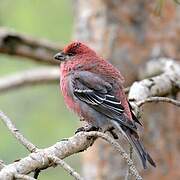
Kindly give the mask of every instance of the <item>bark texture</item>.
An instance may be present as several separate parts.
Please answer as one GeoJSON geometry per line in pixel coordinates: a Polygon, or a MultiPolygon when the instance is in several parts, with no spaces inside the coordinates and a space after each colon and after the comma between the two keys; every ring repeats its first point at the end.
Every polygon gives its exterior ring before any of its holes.
{"type": "MultiPolygon", "coordinates": [[[[145,62],[153,57],[163,56],[180,59],[179,49],[180,51],[180,7],[171,0],[165,1],[160,17],[156,15],[155,10],[157,4],[156,0],[151,1],[143,0],[136,1],[132,0],[75,0],[75,31],[74,38],[86,42],[100,54],[111,62],[120,69],[126,80],[126,85],[129,85],[140,77],[140,70],[145,62]]],[[[170,105],[160,104],[144,105],[144,116],[142,117],[144,126],[143,138],[145,146],[152,155],[157,163],[157,169],[149,169],[146,171],[142,171],[144,179],[171,179],[169,178],[180,179],[180,173],[179,155],[180,147],[180,122],[178,119],[179,113],[178,109],[170,105]]],[[[86,179],[109,179],[122,179],[127,170],[125,165],[117,153],[113,151],[111,147],[101,142],[97,142],[83,157],[83,171],[86,179]]]]}

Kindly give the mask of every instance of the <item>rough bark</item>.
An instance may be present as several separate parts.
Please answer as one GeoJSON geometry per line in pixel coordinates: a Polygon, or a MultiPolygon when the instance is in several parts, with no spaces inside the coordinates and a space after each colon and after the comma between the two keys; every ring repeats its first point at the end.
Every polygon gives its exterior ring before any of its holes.
{"type": "MultiPolygon", "coordinates": [[[[76,20],[75,25],[75,33],[74,37],[89,44],[101,55],[107,59],[120,69],[126,80],[126,85],[130,85],[135,80],[139,78],[140,67],[149,59],[156,56],[165,56],[180,59],[179,48],[180,50],[180,6],[178,6],[171,0],[166,0],[163,7],[161,16],[157,16],[154,12],[157,4],[156,0],[150,1],[138,0],[140,1],[130,0],[76,0],[75,9],[76,20]]],[[[144,171],[144,179],[161,179],[180,178],[179,150],[180,125],[178,119],[179,112],[176,108],[163,104],[149,105],[145,106],[145,114],[142,121],[145,126],[143,134],[145,145],[157,162],[158,168],[154,169],[149,169],[148,171],[144,171]]],[[[126,172],[126,166],[121,162],[118,156],[109,146],[100,142],[83,156],[83,170],[84,174],[87,179],[122,179],[122,178],[126,172]]]]}

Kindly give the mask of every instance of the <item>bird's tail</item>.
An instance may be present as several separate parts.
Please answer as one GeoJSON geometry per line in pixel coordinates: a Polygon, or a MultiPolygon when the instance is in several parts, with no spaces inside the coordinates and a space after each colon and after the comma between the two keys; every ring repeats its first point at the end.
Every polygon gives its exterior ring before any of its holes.
{"type": "Polygon", "coordinates": [[[131,130],[127,128],[126,128],[123,130],[127,137],[130,143],[134,148],[140,158],[142,162],[142,164],[145,170],[147,167],[147,160],[152,166],[156,167],[156,164],[155,163],[149,154],[144,148],[143,145],[140,140],[137,134],[133,134],[136,132],[131,132],[131,130]]]}

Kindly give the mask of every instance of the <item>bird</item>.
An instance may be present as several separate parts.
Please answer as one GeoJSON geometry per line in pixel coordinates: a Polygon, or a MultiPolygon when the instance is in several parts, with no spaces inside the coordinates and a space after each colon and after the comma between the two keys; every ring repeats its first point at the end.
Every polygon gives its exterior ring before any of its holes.
{"type": "Polygon", "coordinates": [[[130,104],[123,90],[124,77],[121,74],[119,70],[106,60],[101,57],[92,49],[85,44],[79,41],[74,41],[64,47],[64,49],[56,54],[55,53],[54,59],[60,61],[60,86],[65,103],[69,109],[75,113],[79,118],[87,122],[87,126],[79,128],[77,132],[82,130],[87,131],[96,130],[100,130],[104,132],[108,131],[112,134],[114,138],[118,138],[117,134],[112,130],[116,130],[116,132],[122,133],[135,150],[142,163],[143,168],[146,169],[147,167],[147,162],[153,166],[156,167],[155,163],[147,151],[146,151],[138,134],[138,125],[142,127],[142,125],[133,112],[130,104]]]}

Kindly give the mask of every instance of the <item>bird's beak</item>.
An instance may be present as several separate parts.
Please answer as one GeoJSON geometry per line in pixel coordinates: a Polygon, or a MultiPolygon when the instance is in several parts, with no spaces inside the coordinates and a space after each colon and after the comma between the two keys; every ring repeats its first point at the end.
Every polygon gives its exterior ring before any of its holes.
{"type": "Polygon", "coordinates": [[[63,52],[61,52],[57,53],[55,56],[54,54],[54,59],[61,61],[65,61],[67,59],[67,55],[63,52]]]}

